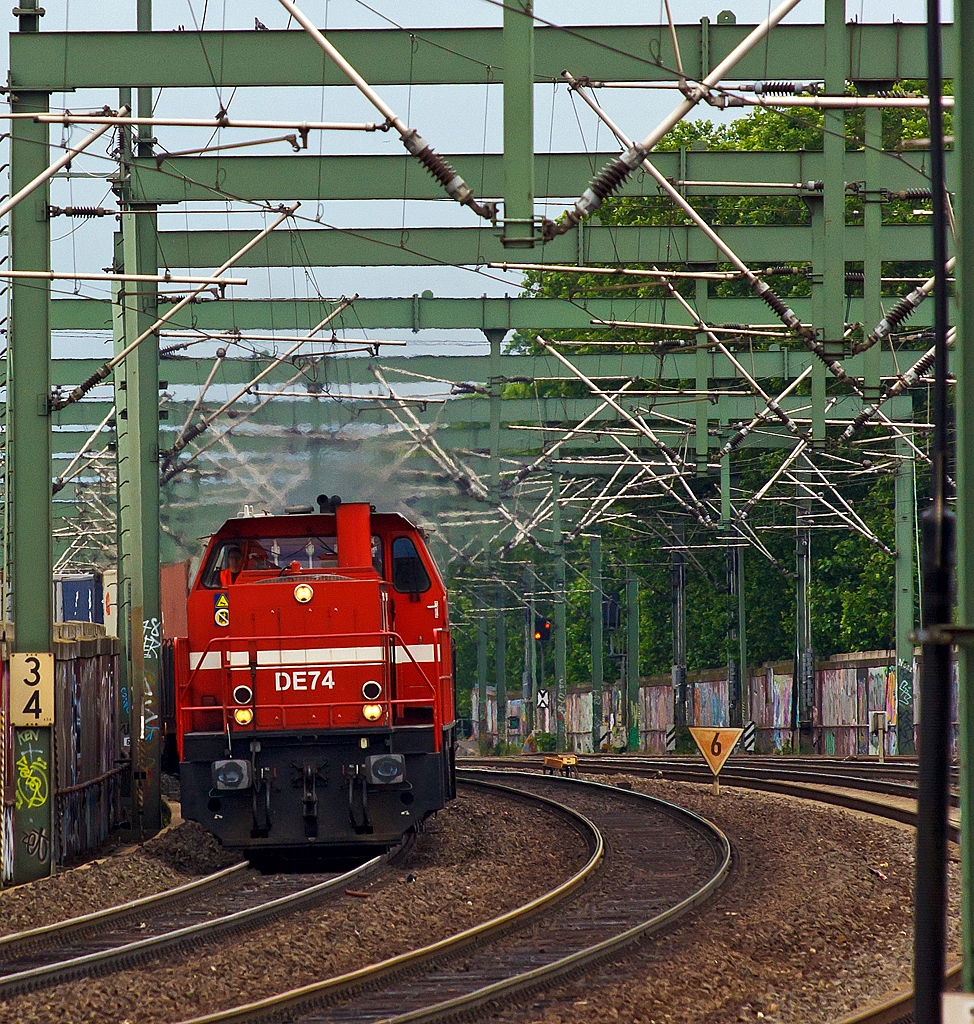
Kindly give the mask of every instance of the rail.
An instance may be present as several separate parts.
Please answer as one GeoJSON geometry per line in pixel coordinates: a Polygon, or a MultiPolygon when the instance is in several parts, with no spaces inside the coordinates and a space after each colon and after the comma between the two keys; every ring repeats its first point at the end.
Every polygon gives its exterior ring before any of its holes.
{"type": "MultiPolygon", "coordinates": [[[[474,780],[467,776],[462,781],[546,803],[584,826],[597,839],[586,866],[556,888],[517,909],[425,947],[392,957],[385,961],[242,1006],[207,1014],[181,1024],[248,1024],[283,1019],[292,1020],[319,1007],[409,972],[435,964],[437,977],[443,970],[443,964],[458,952],[516,930],[551,909],[586,882],[591,883],[608,849],[596,824],[579,811],[542,795],[512,788],[486,779],[487,773],[474,780]]],[[[473,1007],[547,984],[552,980],[577,971],[579,967],[613,955],[619,947],[668,926],[714,892],[727,876],[732,856],[726,836],[704,819],[654,798],[590,783],[577,783],[598,791],[600,804],[609,790],[628,805],[637,801],[667,808],[668,812],[694,819],[694,828],[709,830],[719,854],[709,878],[692,896],[651,919],[623,929],[611,938],[557,959],[543,969],[514,974],[497,983],[392,1018],[384,1017],[386,1023],[456,1019],[473,1007]]],[[[410,976],[403,989],[412,991],[416,985],[410,976]]],[[[529,943],[533,949],[539,944],[531,931],[529,943]]],[[[599,879],[611,873],[608,868],[599,871],[599,879]]]]}
{"type": "MultiPolygon", "coordinates": [[[[764,791],[847,808],[916,827],[918,814],[912,809],[858,796],[857,791],[873,792],[894,797],[916,799],[917,787],[846,775],[849,770],[863,771],[870,766],[878,772],[890,770],[891,766],[877,761],[833,762],[788,758],[786,768],[764,763],[758,770],[752,760],[745,766],[726,765],[721,773],[722,785],[764,791]],[[807,778],[800,782],[794,781],[798,764],[807,778]]],[[[602,757],[587,755],[580,759],[579,767],[582,771],[600,774],[620,774],[709,783],[712,777],[709,768],[698,761],[629,755],[602,757]]],[[[840,1019],[834,1024],[905,1024],[913,1018],[913,989],[908,987],[840,1019]]],[[[522,773],[540,770],[541,759],[532,755],[518,758],[463,758],[463,765],[513,768],[515,764],[522,773]]],[[[962,963],[949,964],[945,977],[945,990],[957,989],[961,985],[962,963]]],[[[948,825],[950,841],[960,843],[960,828],[953,822],[948,825]]],[[[908,770],[914,765],[905,761],[901,766],[893,765],[894,770],[908,770]]]]}
{"type": "Polygon", "coordinates": [[[38,948],[57,946],[82,938],[106,927],[118,927],[129,921],[142,918],[147,911],[170,910],[208,894],[234,882],[249,865],[244,861],[180,886],[77,917],[22,931],[0,936],[0,960],[16,959],[38,948]]]}
{"type": "MultiPolygon", "coordinates": [[[[286,915],[309,909],[334,895],[340,895],[350,882],[360,882],[373,874],[400,851],[393,851],[376,857],[348,871],[284,896],[262,902],[255,906],[107,948],[97,938],[91,942],[94,951],[50,963],[0,975],[0,999],[78,978],[120,970],[145,961],[167,951],[256,928],[286,915]]],[[[92,920],[74,919],[39,931],[46,933],[37,937],[27,932],[9,938],[12,943],[40,938],[46,947],[59,944],[58,929],[64,927],[71,931],[70,942],[83,933],[100,935],[118,924],[112,915],[129,916],[137,904],[126,904],[92,916],[92,920]]],[[[185,902],[188,886],[148,898],[167,913],[171,908],[164,903],[167,896],[177,897],[180,902],[185,902]]],[[[213,881],[215,888],[238,875],[242,866],[236,865],[201,881],[213,881]]]]}

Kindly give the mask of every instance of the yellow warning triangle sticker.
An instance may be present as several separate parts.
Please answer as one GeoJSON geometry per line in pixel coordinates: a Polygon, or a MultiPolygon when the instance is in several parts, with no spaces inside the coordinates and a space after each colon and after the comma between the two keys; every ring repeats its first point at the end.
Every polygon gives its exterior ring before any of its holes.
{"type": "Polygon", "coordinates": [[[717,776],[744,731],[740,728],[690,727],[689,731],[715,776],[717,776]]]}
{"type": "Polygon", "coordinates": [[[229,607],[228,595],[224,594],[220,594],[217,598],[215,603],[215,607],[218,608],[229,607]]]}

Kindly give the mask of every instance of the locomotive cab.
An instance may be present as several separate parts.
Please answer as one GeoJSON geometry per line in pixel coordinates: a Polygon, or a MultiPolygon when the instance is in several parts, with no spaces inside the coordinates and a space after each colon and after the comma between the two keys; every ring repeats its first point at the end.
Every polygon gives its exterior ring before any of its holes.
{"type": "Polygon", "coordinates": [[[451,646],[445,588],[418,529],[398,514],[375,514],[367,504],[340,504],[327,513],[238,518],[227,522],[211,539],[189,596],[188,637],[175,640],[176,708],[183,816],[201,822],[228,847],[250,849],[390,847],[454,795],[455,732],[451,646]]]}

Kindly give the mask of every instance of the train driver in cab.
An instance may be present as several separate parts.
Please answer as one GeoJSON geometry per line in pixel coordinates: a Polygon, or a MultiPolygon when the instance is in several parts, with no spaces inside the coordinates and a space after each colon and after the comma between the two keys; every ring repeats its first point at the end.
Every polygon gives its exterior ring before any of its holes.
{"type": "Polygon", "coordinates": [[[236,582],[239,575],[243,568],[243,555],[239,547],[232,546],[227,549],[226,555],[227,563],[227,568],[221,570],[220,577],[220,584],[224,587],[228,586],[236,582]]]}

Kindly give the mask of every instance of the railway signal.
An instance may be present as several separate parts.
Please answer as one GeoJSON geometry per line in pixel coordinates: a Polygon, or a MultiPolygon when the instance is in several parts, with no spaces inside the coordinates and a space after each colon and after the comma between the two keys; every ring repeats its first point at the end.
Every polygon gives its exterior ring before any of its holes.
{"type": "Polygon", "coordinates": [[[719,796],[719,773],[721,769],[743,733],[742,728],[690,727],[689,731],[708,764],[714,776],[714,794],[719,796]]]}
{"type": "Polygon", "coordinates": [[[534,640],[543,645],[547,644],[550,640],[552,628],[552,623],[550,619],[546,617],[536,616],[534,624],[534,640]]]}

